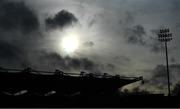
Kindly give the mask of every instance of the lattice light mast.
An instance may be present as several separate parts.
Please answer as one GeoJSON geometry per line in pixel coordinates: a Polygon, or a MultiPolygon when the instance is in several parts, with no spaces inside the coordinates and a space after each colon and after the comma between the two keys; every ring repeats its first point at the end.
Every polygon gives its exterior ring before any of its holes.
{"type": "Polygon", "coordinates": [[[160,29],[159,33],[158,34],[158,40],[163,43],[165,44],[165,48],[166,58],[166,62],[167,66],[166,64],[167,68],[167,72],[168,86],[168,96],[170,96],[171,95],[170,90],[170,82],[169,69],[168,56],[168,52],[167,48],[168,42],[169,42],[173,39],[172,36],[172,32],[171,34],[169,28],[164,28],[166,29],[160,29]]]}

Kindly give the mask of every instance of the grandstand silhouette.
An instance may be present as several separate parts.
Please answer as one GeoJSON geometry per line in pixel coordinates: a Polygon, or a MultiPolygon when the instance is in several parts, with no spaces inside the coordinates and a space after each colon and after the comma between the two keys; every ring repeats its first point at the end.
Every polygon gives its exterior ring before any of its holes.
{"type": "Polygon", "coordinates": [[[0,88],[1,96],[20,96],[24,95],[29,96],[56,96],[75,95],[79,95],[104,94],[108,94],[117,92],[119,88],[120,88],[128,84],[130,84],[139,81],[143,81],[143,77],[127,77],[116,75],[115,76],[109,75],[105,73],[101,75],[91,73],[81,72],[80,74],[70,73],[63,73],[65,72],[58,70],[53,71],[55,72],[41,71],[37,71],[30,68],[22,69],[24,70],[16,69],[10,69],[0,68],[0,88]]]}

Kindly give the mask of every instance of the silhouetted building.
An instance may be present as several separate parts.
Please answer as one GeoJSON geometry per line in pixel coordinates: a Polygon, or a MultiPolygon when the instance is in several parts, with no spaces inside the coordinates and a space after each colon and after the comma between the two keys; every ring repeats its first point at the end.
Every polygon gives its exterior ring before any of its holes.
{"type": "Polygon", "coordinates": [[[115,92],[116,91],[123,86],[124,86],[131,83],[139,81],[144,79],[141,77],[122,77],[118,75],[114,76],[108,75],[107,74],[101,75],[97,75],[92,73],[88,73],[82,72],[79,74],[69,74],[59,70],[55,70],[55,72],[37,71],[34,70],[30,68],[28,68],[24,70],[8,69],[0,69],[0,91],[3,92],[18,92],[23,91],[24,93],[22,94],[37,95],[55,95],[59,96],[75,94],[76,93],[89,95],[90,94],[111,93],[115,92]]]}

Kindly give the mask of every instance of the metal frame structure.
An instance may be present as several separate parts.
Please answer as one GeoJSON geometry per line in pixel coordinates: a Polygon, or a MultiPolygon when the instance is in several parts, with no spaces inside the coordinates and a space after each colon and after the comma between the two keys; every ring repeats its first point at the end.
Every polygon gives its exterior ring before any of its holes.
{"type": "Polygon", "coordinates": [[[168,28],[163,28],[165,29],[160,29],[159,33],[158,34],[158,40],[163,43],[164,43],[166,56],[166,64],[167,70],[166,68],[167,72],[168,86],[168,96],[170,96],[171,95],[170,90],[171,90],[170,87],[170,82],[169,69],[168,54],[168,49],[167,51],[168,47],[167,49],[168,43],[169,42],[173,39],[172,37],[172,33],[170,33],[170,29],[168,28]]]}
{"type": "Polygon", "coordinates": [[[5,68],[0,67],[0,72],[14,73],[18,73],[23,72],[35,74],[42,75],[57,75],[58,72],[62,75],[66,76],[70,76],[74,77],[73,76],[77,77],[81,77],[90,75],[97,78],[112,78],[114,77],[122,79],[130,79],[143,80],[143,76],[137,77],[129,77],[117,75],[113,75],[107,74],[109,75],[103,76],[107,73],[102,74],[88,73],[84,72],[83,76],[80,72],[80,74],[74,73],[66,73],[60,70],[55,70],[54,72],[50,71],[45,71],[35,70],[31,68],[21,69],[5,68]]]}
{"type": "Polygon", "coordinates": [[[55,92],[55,96],[61,96],[75,94],[73,93],[79,92],[82,94],[80,95],[98,94],[102,93],[107,94],[115,93],[119,90],[118,89],[128,84],[130,84],[139,81],[143,81],[143,77],[142,76],[138,77],[127,77],[118,75],[98,74],[82,72],[80,74],[74,73],[66,73],[60,70],[56,70],[53,72],[45,71],[41,71],[35,70],[31,68],[21,69],[11,69],[1,68],[0,66],[0,96],[7,95],[17,95],[17,96],[26,94],[24,95],[36,96],[38,92],[39,94],[37,95],[51,94],[55,92]],[[14,94],[11,93],[13,92],[14,94]]]}

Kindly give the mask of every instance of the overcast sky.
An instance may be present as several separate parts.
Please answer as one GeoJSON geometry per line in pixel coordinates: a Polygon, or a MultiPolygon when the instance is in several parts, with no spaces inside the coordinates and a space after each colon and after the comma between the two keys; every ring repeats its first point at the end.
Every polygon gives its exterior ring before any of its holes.
{"type": "Polygon", "coordinates": [[[178,0],[32,0],[11,0],[7,2],[5,0],[0,2],[0,62],[1,67],[22,68],[29,66],[35,69],[44,70],[50,70],[61,69],[70,72],[78,73],[82,70],[89,72],[117,74],[128,76],[143,76],[147,81],[144,87],[148,88],[151,87],[154,91],[154,88],[163,90],[167,88],[166,85],[165,58],[163,45],[157,41],[157,31],[162,27],[169,27],[171,32],[173,33],[173,40],[168,44],[170,65],[171,81],[173,85],[180,80],[180,66],[179,62],[180,50],[179,46],[180,24],[180,1],[178,0]],[[61,48],[60,50],[60,45],[62,38],[66,36],[67,33],[78,34],[79,45],[78,49],[74,52],[70,54],[65,54],[61,48]]]}

